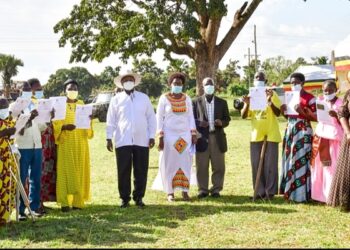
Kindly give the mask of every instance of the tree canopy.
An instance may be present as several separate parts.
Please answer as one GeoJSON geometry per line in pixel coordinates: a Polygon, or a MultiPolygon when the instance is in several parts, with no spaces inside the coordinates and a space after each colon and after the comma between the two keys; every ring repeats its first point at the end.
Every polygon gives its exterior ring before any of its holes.
{"type": "Polygon", "coordinates": [[[246,23],[254,12],[262,0],[245,1],[235,13],[228,13],[225,0],[152,0],[142,1],[136,0],[82,0],[79,5],[75,5],[69,16],[55,25],[54,29],[56,33],[61,32],[61,37],[59,41],[59,46],[65,46],[69,41],[72,47],[71,62],[92,60],[101,61],[113,53],[117,53],[124,62],[131,57],[137,57],[141,55],[151,56],[158,49],[162,49],[166,59],[173,60],[173,54],[185,55],[194,60],[196,68],[197,94],[201,93],[200,83],[205,76],[215,77],[216,71],[221,60],[246,23]],[[222,18],[227,15],[232,17],[232,26],[221,41],[217,40],[222,18]]]}
{"type": "Polygon", "coordinates": [[[17,75],[18,73],[18,67],[20,66],[24,66],[24,64],[22,60],[15,57],[16,56],[10,55],[0,54],[0,68],[1,76],[4,86],[3,86],[5,90],[5,97],[9,97],[11,85],[11,79],[12,77],[17,75]]]}

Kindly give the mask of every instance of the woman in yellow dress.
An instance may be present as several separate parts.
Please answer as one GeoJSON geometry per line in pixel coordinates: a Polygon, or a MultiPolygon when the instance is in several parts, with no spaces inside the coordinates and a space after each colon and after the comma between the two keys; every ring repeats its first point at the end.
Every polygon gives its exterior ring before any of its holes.
{"type": "MultiPolygon", "coordinates": [[[[13,157],[12,157],[9,143],[9,137],[15,133],[14,122],[10,119],[9,112],[9,104],[6,98],[0,98],[0,204],[1,202],[0,211],[0,226],[6,224],[9,220],[11,212],[14,207],[14,202],[15,186],[14,180],[11,181],[11,174],[10,169],[14,166],[13,157]]],[[[15,171],[15,169],[12,170],[15,171]]]]}
{"type": "Polygon", "coordinates": [[[75,114],[76,106],[85,104],[81,101],[77,100],[78,92],[78,83],[74,80],[69,79],[64,84],[65,92],[67,96],[66,116],[65,120],[53,121],[55,141],[57,146],[57,184],[56,189],[57,197],[57,201],[61,206],[62,212],[68,212],[72,206],[75,209],[83,209],[85,201],[89,200],[90,196],[90,160],[88,139],[93,138],[93,129],[76,129],[75,122],[75,114]]]}

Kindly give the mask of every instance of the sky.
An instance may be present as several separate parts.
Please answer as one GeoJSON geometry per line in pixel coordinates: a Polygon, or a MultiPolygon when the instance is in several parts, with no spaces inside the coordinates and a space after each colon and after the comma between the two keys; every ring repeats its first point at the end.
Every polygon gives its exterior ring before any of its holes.
{"type": "MultiPolygon", "coordinates": [[[[247,23],[221,62],[219,67],[223,69],[230,59],[239,61],[240,67],[248,64],[248,47],[254,53],[253,35],[255,24],[257,32],[257,53],[260,60],[283,55],[286,59],[294,60],[298,57],[302,57],[311,62],[311,57],[322,56],[330,57],[332,50],[336,50],[336,56],[345,55],[350,55],[350,0],[344,0],[300,0],[263,0],[247,23]]],[[[69,46],[60,49],[58,45],[59,34],[53,33],[53,26],[62,19],[68,16],[74,4],[78,4],[80,0],[0,0],[0,53],[13,55],[24,62],[24,67],[19,67],[19,74],[12,80],[26,80],[33,77],[39,78],[42,83],[46,83],[50,75],[60,68],[70,68],[74,66],[84,66],[93,74],[99,74],[107,66],[122,66],[122,72],[131,69],[131,61],[126,66],[118,59],[117,55],[112,55],[101,63],[93,62],[69,64],[69,60],[71,51],[69,46]]],[[[228,15],[222,19],[222,26],[219,33],[218,42],[224,37],[232,22],[235,11],[243,4],[244,0],[225,0],[228,4],[228,15]]],[[[163,60],[161,53],[156,53],[152,58],[158,63],[158,67],[165,69],[166,64],[163,60]]]]}

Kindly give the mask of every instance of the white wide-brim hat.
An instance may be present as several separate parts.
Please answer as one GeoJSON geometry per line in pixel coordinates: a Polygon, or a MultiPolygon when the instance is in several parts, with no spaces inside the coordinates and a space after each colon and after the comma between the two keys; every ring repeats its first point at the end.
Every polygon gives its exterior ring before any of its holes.
{"type": "Polygon", "coordinates": [[[135,87],[141,83],[141,76],[139,74],[130,72],[131,73],[120,74],[122,75],[117,76],[114,80],[115,85],[119,88],[123,88],[123,86],[121,82],[122,79],[127,76],[132,76],[135,80],[135,87]]]}

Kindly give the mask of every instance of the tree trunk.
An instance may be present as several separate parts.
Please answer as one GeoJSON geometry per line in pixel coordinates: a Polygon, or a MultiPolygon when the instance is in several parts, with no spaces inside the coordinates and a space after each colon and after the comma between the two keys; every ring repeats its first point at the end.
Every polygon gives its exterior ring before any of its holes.
{"type": "Polygon", "coordinates": [[[8,83],[4,83],[4,95],[8,100],[10,97],[11,85],[8,83]]]}
{"type": "Polygon", "coordinates": [[[199,96],[203,95],[204,91],[203,89],[202,82],[204,78],[209,77],[213,78],[213,79],[216,84],[216,74],[218,67],[218,60],[216,56],[214,58],[210,58],[205,52],[200,53],[202,54],[197,54],[197,57],[195,61],[196,67],[196,92],[197,96],[199,96]]]}

